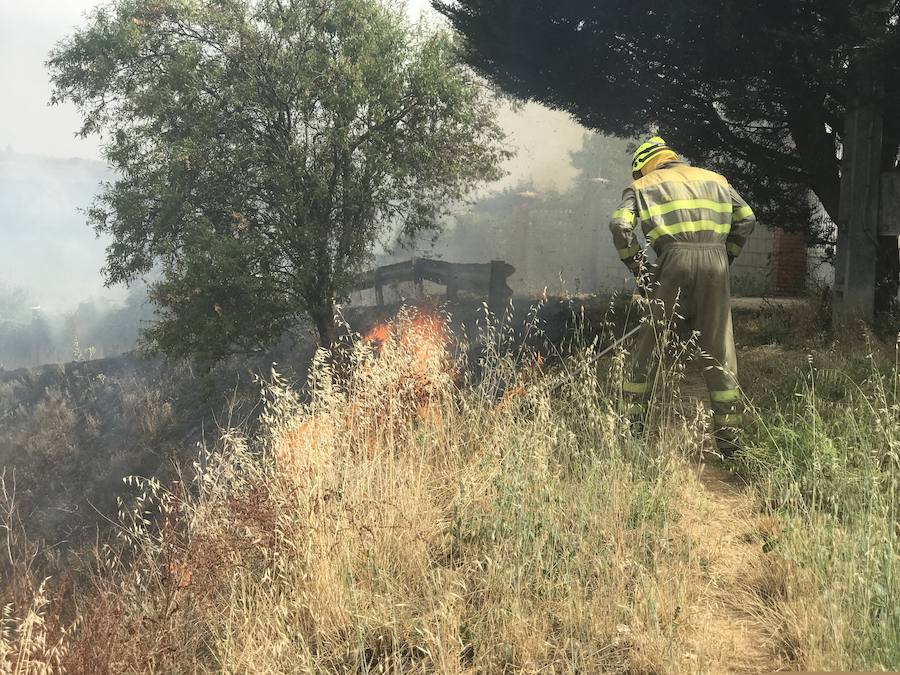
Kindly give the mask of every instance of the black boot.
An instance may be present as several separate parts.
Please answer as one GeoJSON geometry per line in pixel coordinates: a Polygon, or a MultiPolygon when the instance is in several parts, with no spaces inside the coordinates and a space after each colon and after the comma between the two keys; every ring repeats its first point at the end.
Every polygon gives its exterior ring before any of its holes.
{"type": "Polygon", "coordinates": [[[628,418],[629,422],[629,429],[632,436],[637,439],[643,439],[645,436],[645,425],[643,415],[639,416],[631,416],[628,418]]]}
{"type": "Polygon", "coordinates": [[[734,439],[729,439],[717,438],[716,441],[718,453],[726,460],[733,460],[740,449],[740,447],[734,439]]]}

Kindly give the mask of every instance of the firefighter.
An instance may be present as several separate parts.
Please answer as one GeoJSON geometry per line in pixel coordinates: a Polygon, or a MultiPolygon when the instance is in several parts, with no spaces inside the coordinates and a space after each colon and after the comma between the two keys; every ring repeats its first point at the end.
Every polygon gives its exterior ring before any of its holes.
{"type": "Polygon", "coordinates": [[[697,334],[704,375],[713,409],[714,433],[719,451],[727,458],[735,454],[744,408],[737,378],[737,365],[732,329],[729,265],[738,257],[756,222],[752,210],[722,175],[687,165],[658,135],[638,147],[632,159],[633,184],[624,191],[622,203],[612,216],[610,226],[619,256],[635,276],[642,293],[649,299],[650,319],[640,329],[624,391],[630,419],[641,428],[653,390],[661,334],[672,329],[683,335],[688,328],[697,334]],[[647,260],[634,232],[638,224],[657,257],[651,281],[647,272],[647,260]]]}

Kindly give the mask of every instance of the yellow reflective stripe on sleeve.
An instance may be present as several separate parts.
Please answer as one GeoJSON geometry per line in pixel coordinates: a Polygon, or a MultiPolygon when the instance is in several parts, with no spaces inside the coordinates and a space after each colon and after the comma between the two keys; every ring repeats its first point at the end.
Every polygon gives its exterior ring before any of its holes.
{"type": "Polygon", "coordinates": [[[734,257],[738,257],[741,253],[742,249],[743,248],[734,243],[728,243],[726,247],[728,254],[734,257]]]}
{"type": "Polygon", "coordinates": [[[647,233],[647,238],[651,243],[660,237],[690,232],[703,232],[707,231],[714,232],[718,234],[728,234],[731,229],[731,224],[723,224],[705,220],[699,220],[658,226],[647,233]]]}
{"type": "Polygon", "coordinates": [[[721,414],[714,415],[714,424],[718,427],[739,427],[743,426],[743,415],[734,413],[730,414],[721,414]]]}
{"type": "Polygon", "coordinates": [[[627,260],[633,257],[639,253],[641,249],[639,245],[636,244],[628,248],[618,249],[618,254],[622,260],[627,260]]]}
{"type": "Polygon", "coordinates": [[[731,402],[741,399],[741,394],[739,389],[731,389],[729,390],[723,390],[710,392],[711,401],[715,403],[724,403],[731,402]]]}
{"type": "Polygon", "coordinates": [[[649,383],[645,382],[623,382],[623,391],[627,393],[638,394],[643,394],[647,392],[649,388],[649,383]]]}
{"type": "Polygon", "coordinates": [[[680,210],[706,209],[722,213],[732,213],[732,204],[729,202],[719,202],[714,200],[702,199],[691,199],[687,200],[676,200],[653,206],[639,212],[642,219],[648,219],[655,216],[663,215],[680,210]]]}
{"type": "Polygon", "coordinates": [[[612,213],[611,220],[620,220],[628,224],[633,224],[635,220],[635,213],[628,209],[620,209],[612,213]]]}
{"type": "Polygon", "coordinates": [[[755,217],[755,216],[752,210],[749,206],[745,206],[738,209],[733,212],[732,222],[737,222],[755,217]]]}

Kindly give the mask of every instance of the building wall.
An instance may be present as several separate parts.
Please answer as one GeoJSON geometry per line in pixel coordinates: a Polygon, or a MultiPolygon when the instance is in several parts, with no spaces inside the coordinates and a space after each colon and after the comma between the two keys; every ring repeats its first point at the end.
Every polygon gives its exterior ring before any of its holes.
{"type": "Polygon", "coordinates": [[[748,240],[741,254],[734,262],[732,268],[732,287],[734,295],[751,296],[761,296],[769,294],[771,276],[770,272],[771,268],[774,239],[773,231],[766,227],[758,225],[748,240]]]}
{"type": "Polygon", "coordinates": [[[770,294],[777,296],[792,296],[802,292],[806,289],[808,270],[808,255],[804,234],[797,232],[786,232],[776,228],[773,233],[773,251],[770,280],[770,294]]]}
{"type": "Polygon", "coordinates": [[[815,258],[807,249],[804,237],[799,233],[789,232],[776,228],[772,230],[761,225],[755,229],[741,255],[734,263],[732,269],[732,280],[733,294],[747,296],[795,296],[804,293],[809,284],[812,264],[815,258]]]}

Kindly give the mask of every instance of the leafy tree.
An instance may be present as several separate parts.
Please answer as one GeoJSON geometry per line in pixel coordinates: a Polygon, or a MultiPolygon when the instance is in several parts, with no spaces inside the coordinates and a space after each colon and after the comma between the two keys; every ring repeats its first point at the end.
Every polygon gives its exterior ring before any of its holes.
{"type": "Polygon", "coordinates": [[[49,63],[55,88],[52,102],[73,101],[83,113],[82,135],[103,132],[105,157],[120,172],[88,213],[97,231],[112,234],[105,270],[107,283],[129,282],[157,268],[162,274],[149,293],[159,310],[159,320],[147,333],[151,343],[172,354],[192,354],[213,361],[233,351],[252,350],[271,344],[303,316],[312,317],[324,346],[334,340],[334,304],[369,257],[372,244],[392,226],[411,231],[434,227],[444,205],[463,198],[478,181],[499,177],[498,165],[506,155],[490,99],[470,71],[460,64],[449,32],[408,24],[401,5],[375,0],[113,0],[52,52],[49,63]]]}
{"type": "MultiPolygon", "coordinates": [[[[885,170],[895,169],[900,143],[900,37],[896,2],[862,0],[761,0],[757,2],[689,0],[634,2],[606,0],[432,0],[464,37],[466,60],[496,85],[516,96],[568,112],[588,128],[631,138],[658,128],[667,140],[700,163],[725,173],[751,201],[766,223],[809,231],[812,240],[831,241],[831,221],[837,222],[840,194],[839,159],[845,112],[850,96],[849,64],[856,45],[868,44],[874,48],[873,66],[884,73],[887,108],[883,152],[885,170]],[[808,200],[809,189],[818,199],[808,200]]],[[[896,297],[898,257],[897,238],[882,238],[879,257],[880,275],[896,297]]],[[[891,295],[882,293],[882,308],[891,295]]]]}

